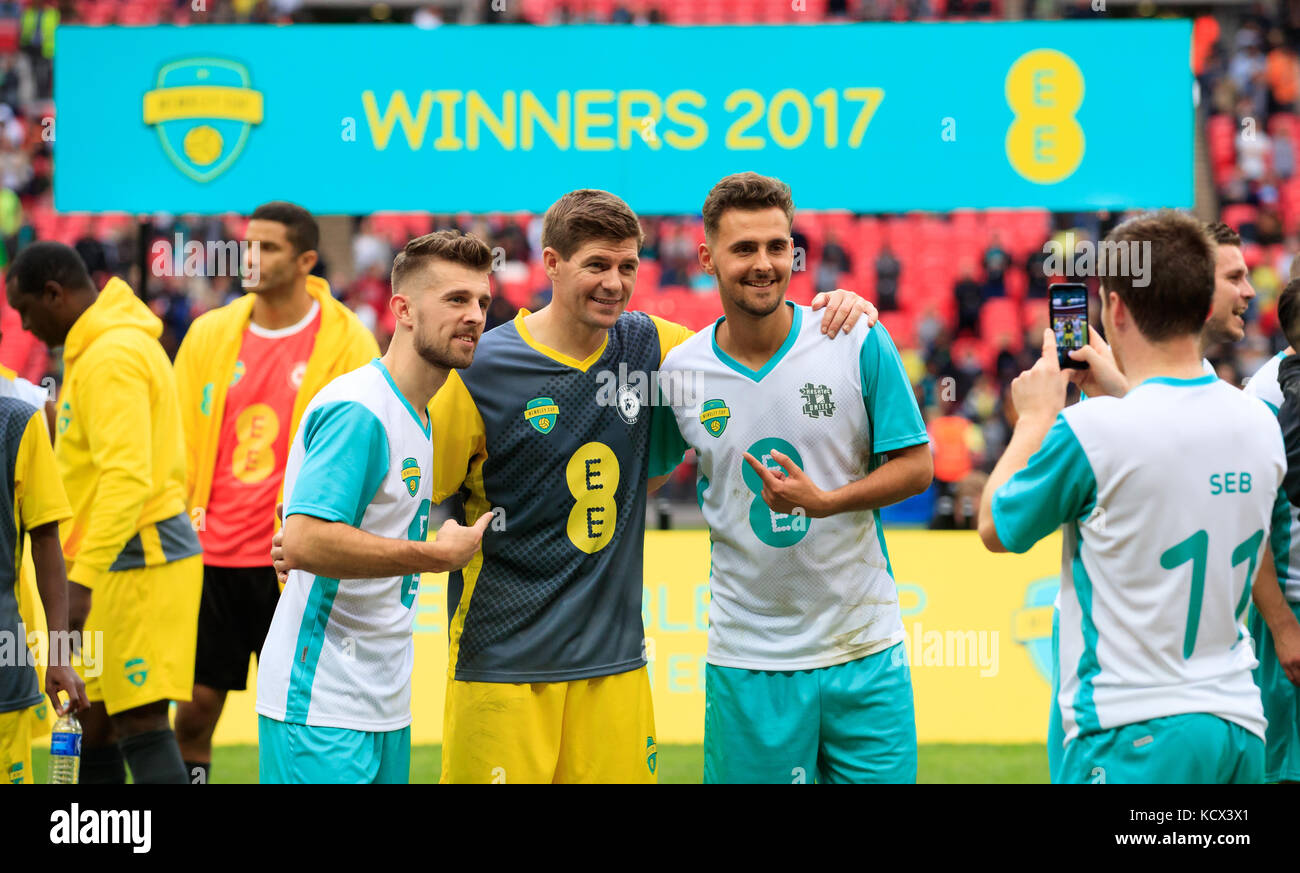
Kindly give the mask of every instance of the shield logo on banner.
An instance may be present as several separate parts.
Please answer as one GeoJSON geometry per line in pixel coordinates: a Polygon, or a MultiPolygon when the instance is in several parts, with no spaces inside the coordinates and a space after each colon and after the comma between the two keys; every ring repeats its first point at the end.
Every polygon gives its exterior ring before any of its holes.
{"type": "Polygon", "coordinates": [[[545,434],[552,431],[558,417],[559,409],[551,397],[537,397],[527,402],[524,415],[525,419],[539,432],[545,434]]]}
{"type": "Polygon", "coordinates": [[[160,69],[155,89],[145,93],[143,101],[143,121],[156,129],[164,152],[176,167],[195,181],[205,183],[217,177],[230,167],[243,150],[252,126],[263,120],[263,95],[252,88],[248,68],[234,61],[203,57],[170,63],[160,69]]]}
{"type": "Polygon", "coordinates": [[[1012,616],[1013,634],[1015,641],[1025,646],[1034,666],[1041,677],[1050,684],[1052,662],[1051,633],[1053,605],[1060,583],[1059,575],[1036,580],[1027,587],[1023,607],[1012,616]]]}
{"type": "Polygon", "coordinates": [[[704,402],[701,408],[700,420],[710,435],[716,438],[721,436],[725,429],[731,413],[722,399],[713,399],[704,402]]]}

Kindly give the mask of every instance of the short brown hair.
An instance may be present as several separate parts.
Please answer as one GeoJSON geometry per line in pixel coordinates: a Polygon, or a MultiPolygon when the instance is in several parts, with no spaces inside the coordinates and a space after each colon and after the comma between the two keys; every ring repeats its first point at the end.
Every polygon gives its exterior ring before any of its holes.
{"type": "Polygon", "coordinates": [[[1238,232],[1221,221],[1207,223],[1206,231],[1216,245],[1224,245],[1240,247],[1242,244],[1242,240],[1238,232]]]}
{"type": "Polygon", "coordinates": [[[725,177],[714,186],[707,196],[702,210],[706,235],[711,238],[716,234],[722,215],[729,209],[756,211],[774,207],[783,210],[789,223],[793,220],[794,206],[790,187],[779,179],[763,176],[753,172],[742,172],[725,177]]]}
{"type": "Polygon", "coordinates": [[[1200,333],[1210,312],[1215,286],[1215,248],[1204,224],[1184,213],[1167,209],[1134,217],[1115,227],[1107,236],[1105,242],[1125,246],[1149,244],[1150,255],[1147,260],[1148,285],[1135,287],[1131,269],[1123,272],[1128,275],[1104,275],[1101,281],[1102,293],[1115,292],[1132,313],[1139,331],[1148,341],[1159,342],[1183,335],[1200,333]]]}
{"type": "Polygon", "coordinates": [[[1276,305],[1276,309],[1279,325],[1291,348],[1300,349],[1300,277],[1294,277],[1288,282],[1279,294],[1276,305]]]}
{"type": "Polygon", "coordinates": [[[410,240],[394,259],[391,275],[391,285],[395,294],[408,276],[425,266],[430,260],[442,260],[485,272],[490,270],[492,262],[492,252],[485,242],[473,234],[467,234],[457,230],[444,230],[427,234],[410,240]]]}
{"type": "Polygon", "coordinates": [[[568,260],[584,244],[593,240],[605,240],[619,242],[629,239],[635,239],[639,250],[644,236],[638,217],[622,199],[611,193],[596,189],[579,189],[566,194],[549,207],[544,216],[541,239],[542,246],[554,249],[563,259],[568,260]]]}

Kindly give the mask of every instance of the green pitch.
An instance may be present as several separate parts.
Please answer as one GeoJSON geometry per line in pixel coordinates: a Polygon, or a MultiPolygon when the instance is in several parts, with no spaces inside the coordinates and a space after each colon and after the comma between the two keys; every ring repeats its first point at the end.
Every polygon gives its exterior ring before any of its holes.
{"type": "MultiPolygon", "coordinates": [[[[919,783],[1044,783],[1048,782],[1045,745],[1040,744],[1010,745],[979,745],[932,744],[919,746],[919,783]]],[[[702,781],[703,761],[702,745],[661,745],[658,749],[659,783],[664,784],[698,784],[702,781]]],[[[214,752],[212,775],[214,784],[229,783],[254,783],[258,781],[257,748],[251,745],[218,747],[214,752]]],[[[436,745],[412,747],[411,778],[412,783],[434,783],[440,770],[441,747],[436,745]]],[[[33,768],[39,782],[47,781],[47,751],[36,749],[33,756],[33,768]]]]}

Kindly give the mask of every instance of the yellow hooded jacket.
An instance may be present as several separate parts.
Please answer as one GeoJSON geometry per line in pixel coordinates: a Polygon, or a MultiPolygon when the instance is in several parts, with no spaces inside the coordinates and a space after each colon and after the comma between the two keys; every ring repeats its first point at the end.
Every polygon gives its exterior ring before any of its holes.
{"type": "MultiPolygon", "coordinates": [[[[193,515],[207,508],[215,466],[227,392],[234,373],[244,333],[250,321],[255,295],[251,293],[201,316],[191,325],[178,351],[175,362],[188,462],[185,497],[193,515]]],[[[337,377],[368,363],[381,354],[374,336],[348,308],[333,298],[327,281],[311,275],[307,279],[307,291],[320,305],[320,324],[304,377],[296,396],[290,422],[289,442],[291,446],[304,408],[321,388],[337,377]]]]}
{"type": "Polygon", "coordinates": [[[159,341],[163,324],[125,282],[114,277],[69,330],[64,347],[65,376],[56,423],[55,455],[74,515],[60,529],[69,580],[93,589],[106,572],[161,564],[200,553],[198,540],[184,511],[185,460],[177,386],[171,364],[159,341]]]}

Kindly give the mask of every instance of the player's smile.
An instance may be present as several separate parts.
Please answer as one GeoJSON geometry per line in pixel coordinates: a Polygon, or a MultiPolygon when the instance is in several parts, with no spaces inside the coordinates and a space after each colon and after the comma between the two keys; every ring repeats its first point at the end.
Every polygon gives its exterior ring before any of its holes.
{"type": "Polygon", "coordinates": [[[589,299],[601,306],[610,307],[616,307],[622,305],[624,302],[622,295],[610,296],[606,296],[599,292],[589,296],[589,299]]]}

